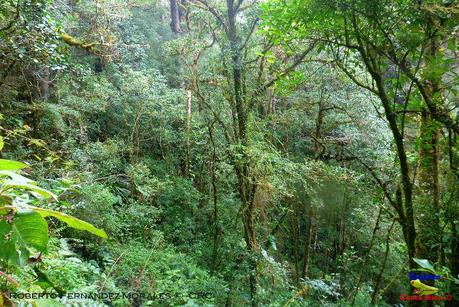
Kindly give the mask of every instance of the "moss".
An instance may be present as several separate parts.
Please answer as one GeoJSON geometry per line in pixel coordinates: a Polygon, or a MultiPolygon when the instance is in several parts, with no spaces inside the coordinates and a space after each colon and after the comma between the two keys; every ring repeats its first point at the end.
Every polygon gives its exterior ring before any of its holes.
{"type": "Polygon", "coordinates": [[[99,45],[99,43],[93,42],[92,43],[84,42],[67,34],[64,34],[60,36],[62,40],[69,45],[79,47],[87,50],[91,52],[94,52],[94,47],[98,45],[99,45]]]}

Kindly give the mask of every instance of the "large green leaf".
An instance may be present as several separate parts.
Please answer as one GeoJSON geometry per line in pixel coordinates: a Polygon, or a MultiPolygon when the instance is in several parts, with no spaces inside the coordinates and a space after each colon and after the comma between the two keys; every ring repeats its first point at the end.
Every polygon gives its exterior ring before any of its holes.
{"type": "Polygon", "coordinates": [[[33,180],[23,176],[13,171],[7,170],[0,170],[0,176],[3,177],[8,177],[13,181],[19,184],[26,183],[36,183],[33,180]]]}
{"type": "Polygon", "coordinates": [[[42,197],[47,198],[53,197],[51,198],[57,199],[57,196],[51,192],[36,185],[34,181],[21,175],[11,171],[0,170],[0,177],[9,177],[10,179],[4,181],[2,186],[2,190],[15,189],[19,189],[28,190],[37,193],[42,197]]]}
{"type": "Polygon", "coordinates": [[[71,227],[80,230],[84,230],[101,237],[107,240],[108,236],[103,230],[97,228],[91,224],[69,215],[64,213],[48,209],[30,206],[27,206],[31,209],[39,213],[42,217],[46,217],[51,216],[60,220],[64,222],[71,227]]]}
{"type": "Polygon", "coordinates": [[[20,257],[20,255],[24,255],[28,257],[28,251],[19,245],[20,253],[16,249],[16,243],[13,239],[12,234],[12,224],[2,220],[0,223],[0,259],[7,262],[9,261],[15,265],[19,265],[20,266],[25,265],[26,261],[25,257],[20,257]]]}
{"type": "Polygon", "coordinates": [[[19,170],[27,167],[29,166],[25,164],[20,162],[10,160],[0,159],[0,170],[19,170]]]}
{"type": "Polygon", "coordinates": [[[0,259],[11,262],[16,265],[22,266],[26,264],[30,254],[29,248],[34,248],[41,252],[47,252],[48,236],[48,226],[46,220],[36,212],[28,210],[26,211],[19,211],[13,216],[10,222],[3,220],[0,221],[0,259]]]}
{"type": "Polygon", "coordinates": [[[18,239],[24,242],[28,247],[32,247],[36,249],[41,252],[47,252],[48,236],[48,225],[45,219],[40,215],[33,211],[21,211],[16,213],[13,224],[13,228],[18,235],[18,239]]]}
{"type": "Polygon", "coordinates": [[[433,273],[436,273],[434,268],[432,264],[426,259],[413,258],[413,259],[418,265],[427,270],[433,273]]]}
{"type": "Polygon", "coordinates": [[[19,183],[9,180],[4,182],[3,186],[3,190],[12,189],[20,189],[27,190],[38,193],[41,196],[45,198],[49,198],[51,197],[57,200],[57,196],[51,192],[47,190],[33,184],[23,183],[19,183]]]}

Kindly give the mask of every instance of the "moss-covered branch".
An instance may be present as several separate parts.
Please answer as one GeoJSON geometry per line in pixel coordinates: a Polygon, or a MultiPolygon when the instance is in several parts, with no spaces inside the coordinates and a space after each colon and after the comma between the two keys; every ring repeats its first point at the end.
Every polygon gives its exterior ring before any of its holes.
{"type": "Polygon", "coordinates": [[[87,50],[91,52],[95,52],[94,48],[99,45],[101,44],[99,43],[94,42],[88,43],[89,42],[84,42],[74,37],[67,34],[63,34],[61,37],[62,40],[69,45],[79,47],[87,50]]]}

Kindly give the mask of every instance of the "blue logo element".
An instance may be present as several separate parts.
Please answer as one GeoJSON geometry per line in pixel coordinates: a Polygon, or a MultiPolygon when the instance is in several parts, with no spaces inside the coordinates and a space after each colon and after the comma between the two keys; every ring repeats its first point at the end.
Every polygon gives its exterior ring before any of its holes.
{"type": "Polygon", "coordinates": [[[419,274],[410,272],[409,274],[409,278],[410,280],[414,280],[419,279],[420,281],[427,280],[437,280],[441,279],[441,277],[440,275],[430,274],[419,274]]]}

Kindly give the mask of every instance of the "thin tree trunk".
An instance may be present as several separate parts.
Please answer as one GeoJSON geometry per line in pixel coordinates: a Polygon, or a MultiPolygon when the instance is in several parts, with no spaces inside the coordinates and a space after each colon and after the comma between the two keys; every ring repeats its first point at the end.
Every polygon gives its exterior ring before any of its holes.
{"type": "Polygon", "coordinates": [[[209,138],[212,145],[212,154],[210,163],[211,177],[212,194],[213,204],[213,220],[214,230],[213,247],[212,266],[212,270],[215,272],[218,261],[218,255],[219,243],[221,236],[222,232],[218,222],[219,217],[218,206],[217,186],[216,165],[217,155],[216,151],[216,147],[213,132],[213,122],[208,128],[209,138]]]}
{"type": "Polygon", "coordinates": [[[184,176],[188,176],[189,175],[190,163],[190,136],[191,126],[192,104],[192,92],[191,90],[187,90],[186,109],[185,130],[185,152],[184,167],[184,171],[183,169],[184,176]]]}
{"type": "Polygon", "coordinates": [[[299,241],[299,221],[298,206],[296,202],[295,201],[294,208],[294,212],[292,216],[291,215],[292,223],[292,227],[291,229],[292,233],[292,237],[294,244],[293,251],[294,255],[295,275],[295,280],[297,284],[299,281],[299,268],[298,263],[299,259],[298,255],[299,241]]]}
{"type": "Polygon", "coordinates": [[[354,305],[356,297],[360,287],[363,280],[363,275],[367,273],[366,269],[369,257],[373,246],[377,231],[378,231],[381,217],[382,215],[382,207],[380,207],[374,228],[372,234],[367,253],[365,256],[364,261],[362,265],[361,270],[358,281],[352,293],[353,294],[352,299],[352,305],[354,305]]]}
{"type": "Polygon", "coordinates": [[[272,89],[268,89],[268,114],[273,114],[275,111],[275,98],[274,91],[272,89]]]}
{"type": "Polygon", "coordinates": [[[309,212],[310,212],[310,221],[307,228],[306,233],[306,237],[304,245],[304,256],[303,261],[302,276],[304,279],[308,277],[310,260],[311,252],[311,247],[314,234],[315,222],[315,210],[312,204],[311,204],[309,212]]]}
{"type": "MultiPolygon", "coordinates": [[[[459,276],[459,236],[458,225],[451,220],[451,258],[450,263],[451,275],[456,277],[459,276]]],[[[446,306],[457,306],[457,302],[459,299],[459,285],[455,284],[456,283],[451,283],[450,293],[454,296],[453,301],[447,302],[446,306]]]]}
{"type": "Polygon", "coordinates": [[[374,289],[371,300],[371,304],[374,305],[376,304],[377,296],[382,278],[383,274],[387,261],[390,249],[390,235],[395,223],[395,219],[391,225],[388,231],[386,239],[386,247],[384,256],[382,264],[378,275],[375,282],[374,289]]]}

